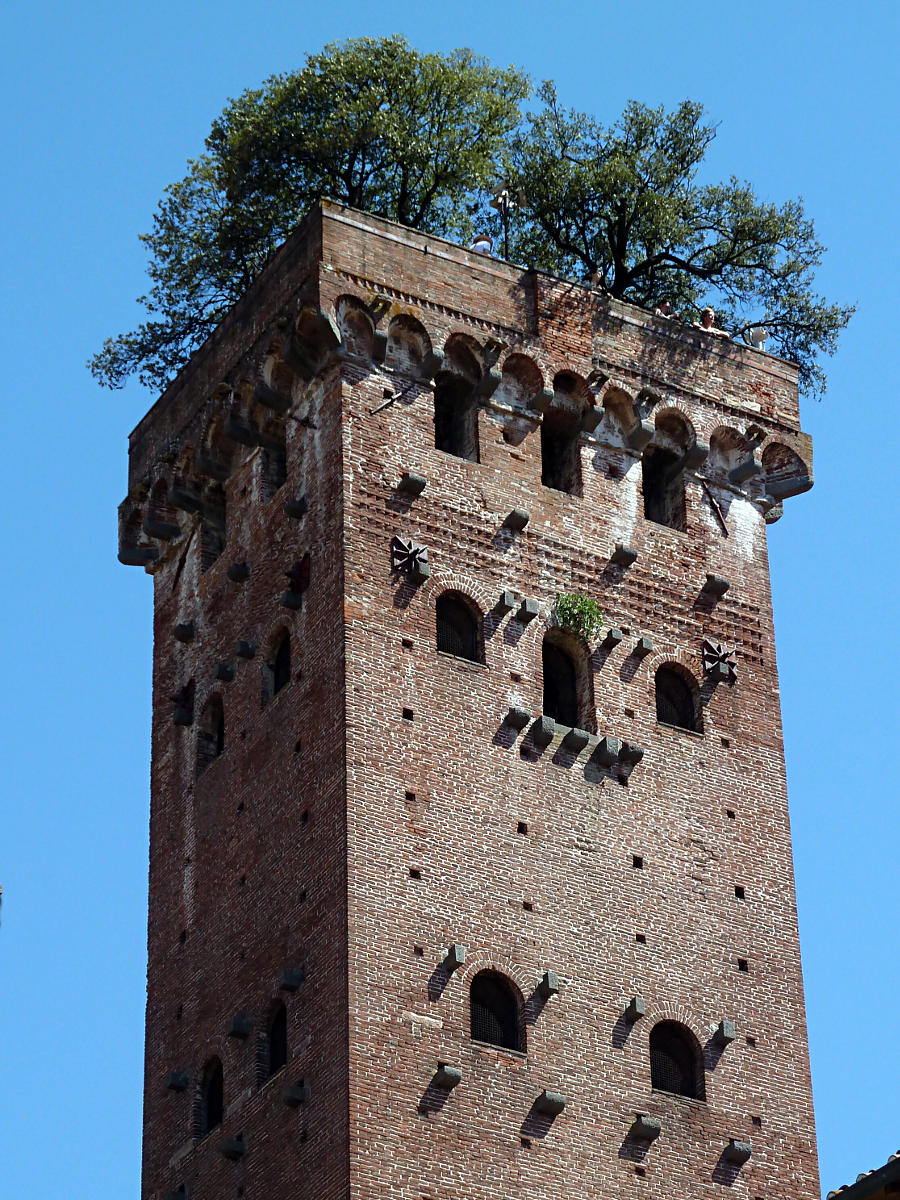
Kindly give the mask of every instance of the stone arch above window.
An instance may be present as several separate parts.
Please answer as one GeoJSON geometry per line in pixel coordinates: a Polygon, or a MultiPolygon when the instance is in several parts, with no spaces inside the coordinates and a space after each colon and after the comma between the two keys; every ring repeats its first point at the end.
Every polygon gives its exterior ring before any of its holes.
{"type": "Polygon", "coordinates": [[[702,1051],[697,1040],[688,1028],[673,1021],[660,1021],[651,1030],[649,1041],[651,1076],[651,1085],[654,1089],[693,1099],[705,1101],[705,1081],[702,1051]]]}
{"type": "Polygon", "coordinates": [[[215,694],[208,698],[202,710],[198,724],[196,756],[196,773],[199,778],[212,762],[225,751],[225,726],[224,705],[221,695],[215,694]]]}
{"type": "Polygon", "coordinates": [[[525,1053],[524,1016],[520,996],[511,981],[497,971],[485,970],[475,975],[470,986],[470,1030],[472,1040],[518,1052],[525,1053]]]}
{"type": "Polygon", "coordinates": [[[699,690],[693,676],[679,665],[670,663],[658,667],[655,676],[655,698],[657,721],[662,724],[697,732],[701,732],[699,690]]]}
{"type": "Polygon", "coordinates": [[[591,670],[586,646],[561,629],[551,629],[545,634],[542,645],[543,705],[542,712],[560,725],[593,731],[595,722],[594,717],[591,670]]]}
{"type": "Polygon", "coordinates": [[[706,465],[706,474],[712,478],[727,480],[730,473],[741,465],[753,453],[746,437],[736,429],[719,426],[710,436],[710,449],[706,465]]]}
{"type": "Polygon", "coordinates": [[[449,591],[441,594],[436,601],[436,639],[438,651],[475,662],[483,662],[481,614],[470,600],[458,592],[449,591]]]}

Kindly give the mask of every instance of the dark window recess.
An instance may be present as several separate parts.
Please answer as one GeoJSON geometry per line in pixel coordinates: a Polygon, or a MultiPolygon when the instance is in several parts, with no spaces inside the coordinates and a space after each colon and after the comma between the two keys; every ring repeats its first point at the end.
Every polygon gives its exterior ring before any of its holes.
{"type": "Polygon", "coordinates": [[[220,1060],[216,1058],[208,1063],[204,1071],[198,1101],[198,1108],[195,1124],[195,1135],[201,1139],[222,1123],[224,1111],[223,1067],[220,1060]]]}
{"type": "Polygon", "coordinates": [[[655,684],[657,722],[693,731],[697,731],[696,711],[693,692],[683,677],[676,671],[666,667],[660,667],[656,673],[655,684]]]}
{"type": "Polygon", "coordinates": [[[543,714],[550,717],[559,724],[574,727],[579,726],[579,710],[576,667],[570,656],[561,648],[545,639],[542,650],[543,678],[543,714]]]}
{"type": "Polygon", "coordinates": [[[435,385],[434,400],[435,448],[471,462],[479,462],[478,431],[478,412],[477,401],[471,384],[456,377],[442,379],[435,385]]]}
{"type": "Polygon", "coordinates": [[[212,696],[205,706],[199,723],[197,744],[196,773],[199,777],[215,759],[223,753],[225,746],[225,726],[223,702],[219,696],[212,696]]]}
{"type": "Polygon", "coordinates": [[[226,542],[226,504],[224,492],[217,488],[210,490],[204,498],[201,519],[200,551],[201,555],[201,570],[206,571],[223,552],[226,542]]]}
{"type": "Polygon", "coordinates": [[[524,1051],[518,1000],[510,984],[503,976],[491,971],[482,971],[473,978],[470,991],[471,1039],[516,1051],[524,1051]]]}
{"type": "Polygon", "coordinates": [[[649,1039],[652,1088],[695,1099],[705,1100],[705,1091],[702,1060],[688,1031],[674,1022],[662,1022],[653,1027],[649,1039]]]}
{"type": "Polygon", "coordinates": [[[438,598],[436,606],[436,621],[437,647],[439,651],[472,661],[480,661],[479,644],[479,623],[477,617],[467,603],[460,598],[450,594],[444,594],[438,598]]]}
{"type": "Polygon", "coordinates": [[[686,530],[686,514],[684,480],[680,457],[670,451],[657,446],[649,446],[642,458],[642,479],[645,519],[682,531],[686,530]]]}
{"type": "Polygon", "coordinates": [[[274,653],[271,666],[272,680],[272,692],[273,696],[277,694],[290,682],[291,672],[291,657],[290,636],[286,633],[278,643],[274,653]]]}
{"type": "Polygon", "coordinates": [[[272,1076],[286,1065],[288,1056],[287,1029],[287,1014],[284,1004],[278,1006],[270,1021],[267,1038],[268,1047],[268,1075],[272,1076]]]}
{"type": "Polygon", "coordinates": [[[551,409],[544,415],[541,425],[542,482],[544,486],[575,495],[581,495],[581,481],[579,443],[579,424],[573,415],[551,409]]]}
{"type": "Polygon", "coordinates": [[[287,457],[285,431],[283,427],[271,428],[266,433],[262,448],[261,463],[261,494],[264,501],[270,501],[287,480],[287,457]]]}

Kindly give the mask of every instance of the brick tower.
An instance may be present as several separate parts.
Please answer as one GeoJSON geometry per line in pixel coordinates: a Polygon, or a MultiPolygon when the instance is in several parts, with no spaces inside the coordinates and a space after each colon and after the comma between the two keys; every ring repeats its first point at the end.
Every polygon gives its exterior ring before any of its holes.
{"type": "Polygon", "coordinates": [[[811,444],[799,428],[795,367],[778,359],[545,276],[326,202],[320,205],[131,435],[129,494],[121,509],[120,557],[155,576],[154,686],[143,1197],[266,1200],[495,1200],[525,1196],[812,1199],[818,1186],[766,541],[783,499],[811,486],[811,444]]]}

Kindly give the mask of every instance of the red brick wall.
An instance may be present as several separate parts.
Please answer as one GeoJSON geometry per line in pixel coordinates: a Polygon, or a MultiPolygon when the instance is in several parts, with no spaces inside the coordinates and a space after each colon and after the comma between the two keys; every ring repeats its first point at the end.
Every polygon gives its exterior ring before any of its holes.
{"type": "MultiPolygon", "coordinates": [[[[581,443],[582,496],[541,487],[539,419],[503,384],[479,408],[480,463],[466,463],[434,449],[431,388],[351,358],[310,386],[294,380],[288,484],[267,506],[258,501],[259,452],[245,452],[228,484],[228,547],[203,576],[186,528],[156,566],[156,643],[144,1196],[158,1196],[185,1180],[195,1196],[361,1195],[401,1198],[538,1194],[714,1196],[727,1183],[734,1195],[801,1199],[818,1193],[761,481],[734,488],[712,470],[686,477],[687,529],[682,533],[643,519],[639,461],[608,422],[581,443]],[[596,730],[646,748],[626,786],[583,751],[537,750],[502,723],[510,704],[541,712],[541,641],[557,592],[591,595],[626,639],[610,654],[590,645],[596,730]],[[292,1057],[287,1074],[311,1082],[310,1103],[296,1111],[280,1104],[280,1081],[255,1088],[253,1045],[224,1037],[228,1016],[240,1010],[259,1022],[277,991],[277,971],[305,959],[308,980],[287,999],[292,1057]],[[704,686],[702,735],[656,724],[653,671],[675,661],[701,681],[703,637],[736,650],[737,683],[704,686]],[[173,727],[171,695],[193,675],[196,714],[237,639],[258,641],[260,653],[224,685],[227,751],[194,781],[195,730],[173,727]],[[527,1053],[522,1057],[469,1042],[468,983],[485,966],[506,973],[527,1000],[527,1053]],[[706,1103],[651,1091],[647,1037],[657,1019],[682,1021],[705,1046],[706,1103]],[[483,666],[436,653],[434,600],[446,588],[465,592],[486,615],[483,666]],[[195,1147],[189,1139],[193,1083],[210,1053],[224,1060],[228,1111],[223,1129],[195,1147]],[[302,677],[260,709],[261,650],[282,620],[290,618],[302,677]],[[432,577],[419,588],[390,572],[392,535],[411,536],[428,547],[432,577]],[[309,549],[311,584],[299,615],[279,607],[284,571],[309,549]],[[503,588],[539,601],[542,615],[525,627],[492,610],[503,588]],[[663,1133],[643,1155],[625,1137],[637,1112],[659,1117],[663,1133]],[[438,1107],[428,1087],[439,1059],[462,1069],[462,1082],[438,1107]],[[528,1115],[542,1088],[566,1094],[566,1110],[548,1126],[528,1115]],[[752,1159],[735,1173],[719,1159],[729,1137],[753,1142],[752,1159]],[[437,968],[451,941],[468,946],[468,962],[448,980],[437,968]],[[717,605],[696,603],[708,571],[732,583],[717,605]],[[217,1142],[243,1130],[249,1151],[237,1165],[221,1158],[217,1142]],[[545,969],[560,976],[560,992],[541,1007],[532,995],[545,969]],[[395,487],[407,469],[427,477],[425,492],[412,501],[395,487]],[[283,497],[306,493],[311,507],[301,523],[282,515],[283,497]],[[722,1052],[708,1044],[723,1017],[735,1021],[738,1038],[722,1052]],[[631,995],[644,996],[648,1014],[629,1030],[620,1018],[631,995]],[[187,1093],[166,1092],[165,1073],[181,1068],[193,1076],[187,1093]],[[627,570],[608,565],[616,541],[640,554],[627,570]],[[515,506],[530,512],[528,528],[513,535],[502,522],[515,506]],[[223,574],[238,559],[251,562],[250,580],[236,585],[223,574]],[[171,626],[194,618],[194,642],[175,643],[171,626]],[[649,657],[630,654],[641,635],[654,641],[649,657]],[[386,391],[406,394],[377,414],[386,391]]],[[[133,435],[131,493],[135,504],[165,466],[165,445],[198,442],[224,379],[252,416],[252,380],[270,376],[276,323],[303,298],[332,313],[339,296],[382,297],[381,331],[399,314],[417,318],[439,350],[453,333],[501,342],[497,370],[514,351],[532,356],[549,387],[557,371],[600,372],[633,397],[649,388],[648,419],[677,408],[707,443],[724,426],[762,446],[785,443],[809,463],[809,442],[798,431],[795,369],[768,356],[704,339],[695,331],[330,204],[280,259],[133,435]]]]}

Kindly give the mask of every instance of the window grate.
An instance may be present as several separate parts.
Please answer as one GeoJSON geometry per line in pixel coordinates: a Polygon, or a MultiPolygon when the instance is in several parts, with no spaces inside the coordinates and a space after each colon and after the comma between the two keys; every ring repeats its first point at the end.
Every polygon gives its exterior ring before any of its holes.
{"type": "Polygon", "coordinates": [[[493,972],[481,972],[473,978],[470,994],[471,1038],[475,1040],[516,1051],[524,1050],[520,1031],[519,1005],[516,997],[504,979],[493,972]]]}
{"type": "Polygon", "coordinates": [[[463,601],[451,596],[444,595],[438,598],[436,609],[436,624],[437,646],[439,651],[472,661],[480,661],[478,620],[471,610],[463,601]]]}

